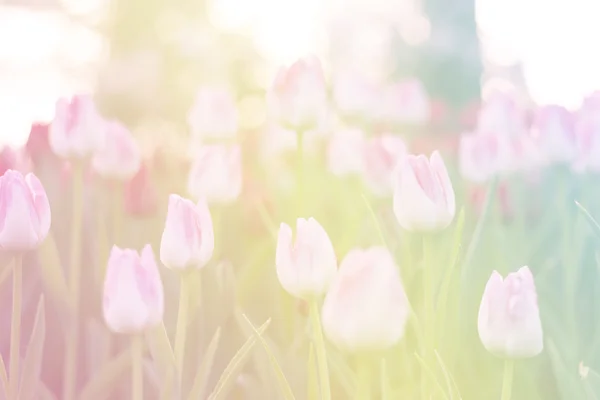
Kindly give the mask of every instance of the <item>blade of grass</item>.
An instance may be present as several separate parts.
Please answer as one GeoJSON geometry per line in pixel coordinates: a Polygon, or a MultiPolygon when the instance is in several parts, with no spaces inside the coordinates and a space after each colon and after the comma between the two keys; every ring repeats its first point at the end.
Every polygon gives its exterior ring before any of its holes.
{"type": "Polygon", "coordinates": [[[2,393],[4,394],[4,398],[8,398],[7,389],[8,391],[8,376],[5,363],[2,356],[0,354],[0,381],[2,385],[2,393]]]}
{"type": "Polygon", "coordinates": [[[257,338],[261,343],[267,354],[271,363],[273,370],[277,377],[283,397],[287,400],[294,400],[295,397],[287,379],[284,374],[282,369],[271,349],[266,341],[251,322],[245,314],[242,314],[243,317],[252,329],[257,338]]]}
{"type": "Polygon", "coordinates": [[[381,363],[381,373],[380,380],[381,400],[392,400],[392,396],[389,377],[388,375],[387,364],[385,358],[382,358],[381,363]]]}
{"type": "Polygon", "coordinates": [[[375,227],[377,231],[379,237],[382,243],[385,247],[389,249],[387,245],[383,231],[375,213],[372,207],[365,194],[361,192],[361,196],[373,221],[375,227]]]}
{"type": "Polygon", "coordinates": [[[221,335],[221,328],[218,327],[207,348],[201,364],[194,379],[192,387],[188,396],[188,400],[194,400],[202,398],[207,384],[210,372],[213,366],[215,354],[219,344],[221,335]]]}
{"type": "Polygon", "coordinates": [[[436,387],[444,397],[446,400],[450,400],[447,394],[437,379],[434,372],[433,371],[419,355],[419,354],[415,352],[415,356],[421,365],[423,370],[434,384],[435,384],[436,387]]]}
{"type": "MultiPolygon", "coordinates": [[[[225,397],[231,385],[234,378],[247,360],[250,353],[256,342],[256,337],[252,336],[246,341],[230,361],[223,372],[211,394],[209,395],[208,400],[214,400],[225,397]]],[[[258,332],[260,333],[264,332],[272,320],[268,319],[265,323],[258,328],[258,332]]]]}
{"type": "Polygon", "coordinates": [[[44,296],[41,294],[38,304],[33,327],[31,337],[27,349],[22,367],[18,399],[23,400],[33,400],[37,394],[40,377],[46,331],[45,318],[44,296]]]}
{"type": "Polygon", "coordinates": [[[314,345],[312,341],[309,342],[309,355],[307,363],[307,400],[318,400],[319,396],[318,383],[318,374],[317,372],[314,345]]]}
{"type": "Polygon", "coordinates": [[[584,206],[580,204],[576,199],[574,202],[578,208],[583,214],[586,218],[595,235],[599,238],[600,238],[600,225],[593,217],[584,206]]]}
{"type": "Polygon", "coordinates": [[[442,371],[450,394],[450,398],[453,399],[454,397],[454,393],[457,393],[458,399],[462,399],[460,392],[456,383],[454,379],[448,370],[441,356],[437,350],[434,350],[434,353],[442,371]]]}
{"type": "Polygon", "coordinates": [[[116,385],[116,383],[128,374],[131,367],[131,351],[128,347],[118,355],[101,367],[98,371],[85,385],[77,398],[83,400],[97,400],[109,398],[116,385]]]}

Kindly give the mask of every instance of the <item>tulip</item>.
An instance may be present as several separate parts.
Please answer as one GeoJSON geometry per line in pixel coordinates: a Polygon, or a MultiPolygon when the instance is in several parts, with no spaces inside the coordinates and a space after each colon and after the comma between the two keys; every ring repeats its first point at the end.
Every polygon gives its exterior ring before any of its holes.
{"type": "Polygon", "coordinates": [[[381,116],[384,121],[395,124],[423,125],[429,121],[431,114],[431,107],[429,98],[421,82],[415,79],[394,83],[385,89],[382,98],[381,116]]]}
{"type": "Polygon", "coordinates": [[[347,129],[336,132],[331,138],[327,150],[327,158],[329,170],[336,176],[341,176],[349,174],[362,172],[363,168],[363,153],[365,141],[363,132],[358,129],[347,129]]]}
{"type": "Polygon", "coordinates": [[[195,199],[206,198],[209,202],[218,203],[227,203],[236,200],[240,194],[242,187],[242,170],[241,149],[238,145],[230,147],[216,144],[214,145],[204,145],[198,151],[195,161],[192,165],[188,181],[188,191],[195,199]]]}
{"type": "Polygon", "coordinates": [[[534,136],[543,154],[545,162],[552,163],[572,162],[576,155],[576,142],[574,120],[573,115],[567,110],[561,106],[549,105],[539,109],[534,120],[533,131],[534,136]]]}
{"type": "Polygon", "coordinates": [[[105,127],[104,123],[95,106],[91,97],[86,95],[78,95],[69,100],[62,98],[57,101],[55,115],[49,129],[49,143],[52,150],[56,155],[65,158],[76,158],[80,159],[88,156],[103,147],[105,127]]]}
{"type": "Polygon", "coordinates": [[[281,67],[267,96],[268,105],[271,113],[277,122],[289,129],[300,132],[304,132],[319,127],[326,117],[327,113],[327,96],[324,76],[320,61],[315,56],[297,61],[288,68],[281,67]]]}
{"type": "Polygon", "coordinates": [[[17,159],[17,155],[15,151],[11,148],[5,145],[0,152],[0,176],[10,169],[16,169],[17,159]]]}
{"type": "Polygon", "coordinates": [[[92,166],[95,172],[99,175],[105,178],[124,180],[131,179],[139,170],[141,163],[141,152],[138,146],[130,132],[125,126],[118,122],[114,121],[105,123],[105,130],[106,139],[104,147],[96,152],[92,159],[92,166]]]}
{"type": "Polygon", "coordinates": [[[214,248],[214,234],[212,220],[209,209],[205,201],[201,200],[196,204],[175,194],[170,194],[169,199],[168,210],[160,247],[160,260],[167,268],[183,270],[190,268],[200,268],[206,265],[212,256],[214,248]]]}
{"type": "Polygon", "coordinates": [[[0,179],[0,249],[22,252],[34,249],[39,246],[48,234],[51,223],[51,212],[49,202],[44,188],[39,180],[32,172],[24,176],[19,172],[8,169],[0,179]]]}
{"type": "Polygon", "coordinates": [[[443,160],[438,151],[434,151],[429,160],[423,155],[416,156],[412,155],[407,156],[404,162],[399,167],[395,174],[395,185],[393,206],[396,217],[401,227],[407,230],[426,231],[443,229],[449,225],[453,219],[455,212],[455,196],[451,182],[443,160]]]}
{"type": "Polygon", "coordinates": [[[507,136],[503,135],[482,134],[477,133],[473,134],[463,134],[460,139],[459,146],[459,168],[462,176],[471,182],[482,183],[502,172],[505,172],[512,166],[510,158],[511,145],[507,136]]]}
{"type": "Polygon", "coordinates": [[[231,93],[222,88],[212,87],[205,87],[200,89],[196,96],[195,101],[188,115],[188,123],[191,129],[193,135],[199,139],[208,138],[233,138],[237,134],[238,128],[238,114],[234,98],[231,93]]]}
{"type": "Polygon", "coordinates": [[[573,167],[576,172],[588,172],[600,173],[600,91],[596,94],[587,98],[577,115],[575,130],[577,152],[573,167]]]}
{"type": "Polygon", "coordinates": [[[148,166],[144,163],[140,168],[136,175],[126,183],[124,190],[125,201],[124,205],[126,212],[133,216],[141,217],[155,214],[157,209],[158,197],[155,185],[154,186],[148,166]]]}
{"type": "Polygon", "coordinates": [[[478,319],[478,328],[480,339],[487,350],[495,355],[507,358],[523,358],[537,356],[543,349],[543,335],[538,306],[536,290],[533,277],[528,267],[522,267],[517,272],[511,273],[504,280],[498,272],[494,271],[488,281],[482,299],[478,319]]]}
{"type": "Polygon", "coordinates": [[[296,237],[294,242],[292,228],[283,222],[279,229],[276,252],[276,267],[278,279],[285,290],[292,295],[298,298],[313,298],[326,292],[337,271],[337,261],[333,246],[324,228],[313,218],[306,219],[298,217],[296,227],[296,237]]]}
{"type": "Polygon", "coordinates": [[[393,189],[393,173],[397,165],[402,162],[407,153],[407,149],[405,143],[399,136],[390,134],[383,134],[381,136],[369,139],[365,144],[363,152],[364,162],[363,166],[364,178],[367,185],[373,193],[379,196],[385,196],[392,193],[393,189]]]}
{"type": "Polygon", "coordinates": [[[351,352],[358,352],[387,349],[395,344],[402,338],[409,313],[409,305],[397,267],[390,252],[384,247],[375,246],[367,249],[352,249],[342,261],[338,272],[326,295],[322,310],[322,322],[325,335],[333,343],[341,349],[351,352]]]}
{"type": "Polygon", "coordinates": [[[524,111],[519,107],[513,95],[508,93],[500,92],[495,92],[483,103],[479,111],[476,130],[479,132],[490,132],[513,137],[518,136],[525,133],[527,129],[525,115],[524,111]]]}
{"type": "Polygon", "coordinates": [[[121,249],[117,246],[113,246],[108,262],[106,276],[104,284],[103,311],[105,322],[112,331],[118,333],[140,333],[159,324],[162,320],[164,309],[164,296],[162,283],[151,246],[147,244],[140,253],[132,249],[121,249]]]}
{"type": "Polygon", "coordinates": [[[38,123],[34,123],[31,127],[29,135],[25,147],[27,154],[36,165],[46,156],[55,157],[55,156],[50,147],[49,140],[49,130],[50,124],[38,123]]]}
{"type": "Polygon", "coordinates": [[[376,85],[367,79],[364,75],[351,71],[346,71],[336,75],[333,87],[333,97],[338,110],[343,115],[350,118],[357,118],[363,120],[369,120],[374,114],[376,110],[378,97],[378,91],[376,85]]]}

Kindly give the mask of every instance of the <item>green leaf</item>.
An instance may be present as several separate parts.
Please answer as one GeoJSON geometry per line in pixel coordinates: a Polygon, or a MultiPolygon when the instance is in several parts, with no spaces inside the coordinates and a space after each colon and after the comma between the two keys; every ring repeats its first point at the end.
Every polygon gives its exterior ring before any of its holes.
{"type": "Polygon", "coordinates": [[[348,398],[353,398],[355,394],[354,392],[356,387],[355,383],[357,380],[356,375],[353,370],[349,367],[344,358],[340,356],[338,352],[327,349],[327,353],[328,363],[331,373],[336,377],[336,381],[341,385],[345,393],[348,398]]]}
{"type": "Polygon", "coordinates": [[[257,206],[257,210],[260,216],[263,223],[273,238],[277,238],[278,227],[273,218],[269,214],[267,209],[264,204],[263,200],[259,200],[257,206]]]}
{"type": "Polygon", "coordinates": [[[571,368],[567,367],[552,339],[548,339],[546,342],[547,351],[550,356],[551,364],[553,368],[556,382],[562,399],[582,399],[586,398],[579,378],[578,379],[572,371],[576,371],[576,364],[571,368]]]}
{"type": "Polygon", "coordinates": [[[385,358],[382,358],[380,367],[381,373],[380,381],[381,391],[381,400],[392,400],[392,391],[390,385],[390,381],[385,358]]]}
{"type": "Polygon", "coordinates": [[[49,292],[53,299],[56,299],[61,305],[72,306],[72,301],[69,295],[70,291],[62,268],[58,250],[53,236],[51,233],[42,243],[39,250],[40,257],[39,257],[41,268],[41,274],[45,289],[49,292]]]}
{"type": "Polygon", "coordinates": [[[258,340],[260,341],[268,356],[272,367],[276,375],[283,395],[285,400],[291,400],[295,399],[295,397],[287,379],[276,358],[265,339],[262,336],[256,329],[256,328],[251,322],[245,314],[242,314],[243,317],[250,326],[254,332],[258,340]]]}
{"type": "Polygon", "coordinates": [[[150,330],[146,333],[145,337],[151,356],[158,366],[161,374],[165,374],[168,369],[175,366],[175,358],[168,335],[166,331],[166,328],[163,321],[156,329],[150,330]]]}
{"type": "Polygon", "coordinates": [[[44,298],[41,294],[38,304],[31,336],[25,356],[22,369],[20,382],[18,399],[25,400],[33,400],[37,394],[42,364],[45,336],[46,331],[45,322],[44,298]]]}
{"type": "Polygon", "coordinates": [[[450,398],[454,400],[454,392],[458,397],[458,399],[462,399],[460,392],[456,383],[454,379],[444,363],[442,358],[436,349],[434,353],[446,380],[446,385],[450,394],[450,398]]]}
{"type": "Polygon", "coordinates": [[[307,363],[307,400],[319,400],[318,373],[316,363],[315,353],[313,341],[309,341],[309,355],[307,363]]]}
{"type": "Polygon", "coordinates": [[[192,387],[188,396],[188,400],[194,400],[202,398],[203,394],[204,394],[209,377],[210,371],[212,370],[215,356],[221,336],[221,328],[218,327],[209,344],[202,359],[201,364],[195,376],[192,387]]]}
{"type": "Polygon", "coordinates": [[[380,240],[385,247],[389,249],[387,245],[383,231],[376,215],[370,203],[364,193],[362,193],[361,196],[369,212],[371,218],[378,233],[380,240]]]}
{"type": "Polygon", "coordinates": [[[2,393],[4,394],[4,398],[8,398],[7,390],[8,390],[9,385],[8,380],[8,376],[5,364],[2,356],[0,354],[0,382],[2,385],[2,393]]]}
{"type": "MultiPolygon", "coordinates": [[[[230,361],[223,372],[214,389],[208,398],[210,400],[214,400],[225,397],[233,382],[233,378],[237,375],[247,360],[256,342],[256,337],[252,336],[246,341],[230,361]]],[[[264,332],[272,320],[268,319],[265,323],[258,328],[258,332],[260,333],[264,332]]]]}
{"type": "Polygon", "coordinates": [[[97,372],[86,384],[81,391],[78,399],[83,400],[97,400],[109,398],[117,383],[125,376],[127,376],[131,366],[131,349],[128,348],[102,366],[97,372]]]}
{"type": "Polygon", "coordinates": [[[419,354],[415,352],[415,356],[421,365],[422,367],[422,372],[426,374],[429,378],[435,385],[436,387],[444,397],[447,400],[449,400],[447,393],[444,390],[433,371],[422,358],[419,354]]]}
{"type": "MultiPolygon", "coordinates": [[[[450,268],[446,269],[442,283],[437,301],[436,308],[441,316],[445,319],[445,313],[451,282],[456,268],[459,264],[462,239],[464,230],[465,212],[464,206],[462,207],[459,214],[457,221],[454,238],[454,242],[452,252],[451,262],[450,268]]],[[[443,322],[441,326],[444,326],[443,322]]]]}
{"type": "Polygon", "coordinates": [[[586,208],[581,205],[578,201],[574,201],[576,205],[586,218],[595,235],[599,238],[600,238],[600,225],[592,216],[587,210],[586,208]]]}

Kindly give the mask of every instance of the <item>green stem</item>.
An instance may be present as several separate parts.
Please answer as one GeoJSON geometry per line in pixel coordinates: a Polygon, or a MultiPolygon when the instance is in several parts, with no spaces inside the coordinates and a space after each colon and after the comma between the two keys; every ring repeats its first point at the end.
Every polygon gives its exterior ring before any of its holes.
{"type": "Polygon", "coordinates": [[[73,400],[75,389],[75,383],[77,379],[77,352],[79,336],[78,323],[80,289],[81,259],[81,244],[83,209],[83,167],[79,162],[74,162],[72,173],[72,208],[71,245],[69,282],[72,296],[73,312],[71,324],[71,330],[66,339],[65,358],[63,380],[63,398],[66,400],[73,400]]]}
{"type": "Polygon", "coordinates": [[[298,215],[302,215],[305,207],[304,202],[304,142],[305,136],[303,132],[297,132],[297,146],[296,165],[297,187],[298,194],[297,195],[297,199],[298,203],[297,210],[298,215]]]}
{"type": "Polygon", "coordinates": [[[20,254],[15,256],[13,275],[13,296],[10,345],[10,364],[9,368],[10,373],[9,386],[9,400],[17,399],[18,392],[19,374],[20,346],[21,324],[22,300],[22,257],[20,254]]]}
{"type": "Polygon", "coordinates": [[[511,396],[513,380],[514,370],[514,360],[510,359],[506,359],[504,363],[503,383],[502,388],[501,400],[510,400],[511,396]]]}
{"type": "Polygon", "coordinates": [[[370,366],[369,361],[366,357],[356,357],[356,370],[358,382],[357,386],[356,397],[357,400],[371,400],[371,379],[372,379],[370,366]]]}
{"type": "Polygon", "coordinates": [[[326,350],[320,321],[318,300],[314,299],[310,301],[310,315],[311,323],[314,334],[314,339],[319,373],[319,377],[321,396],[321,400],[331,400],[331,395],[326,350]]]}
{"type": "Polygon", "coordinates": [[[176,329],[174,348],[175,359],[180,387],[182,382],[185,353],[185,345],[187,329],[188,309],[189,309],[190,285],[185,273],[181,274],[180,287],[180,291],[179,306],[176,329]]]}
{"type": "MultiPolygon", "coordinates": [[[[422,352],[422,358],[428,363],[433,345],[433,335],[435,331],[434,323],[433,292],[433,282],[431,258],[432,247],[430,242],[432,239],[428,233],[425,233],[422,238],[423,276],[422,282],[423,286],[423,318],[424,336],[422,352]]],[[[421,377],[422,394],[424,399],[428,399],[428,387],[426,381],[426,376],[424,372],[421,377]]]]}
{"type": "Polygon", "coordinates": [[[144,348],[143,337],[140,335],[135,335],[132,339],[132,349],[131,347],[132,355],[132,400],[143,400],[143,356],[144,348]]]}

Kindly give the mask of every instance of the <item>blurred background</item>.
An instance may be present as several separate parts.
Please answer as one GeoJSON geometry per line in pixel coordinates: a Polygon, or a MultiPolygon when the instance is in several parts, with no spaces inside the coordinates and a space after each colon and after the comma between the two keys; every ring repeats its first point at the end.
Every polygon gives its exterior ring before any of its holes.
{"type": "Polygon", "coordinates": [[[582,97],[600,86],[600,53],[594,50],[594,40],[600,36],[600,26],[595,20],[600,13],[600,2],[595,0],[204,0],[1,0],[0,5],[0,142],[17,146],[26,142],[32,121],[50,121],[57,97],[79,92],[94,92],[105,114],[114,115],[132,126],[161,126],[165,122],[185,130],[185,116],[197,87],[204,83],[226,83],[235,87],[240,108],[242,129],[261,126],[266,116],[263,100],[264,89],[271,83],[276,67],[310,53],[320,56],[329,75],[346,68],[357,69],[379,79],[414,75],[421,79],[432,97],[454,107],[462,107],[477,100],[491,89],[513,87],[539,104],[556,103],[571,108],[579,104],[582,97]]]}

